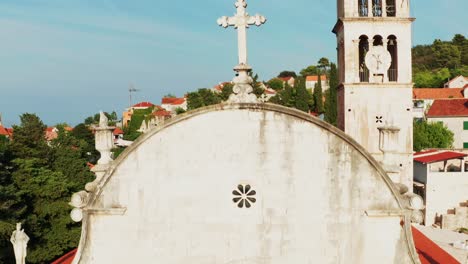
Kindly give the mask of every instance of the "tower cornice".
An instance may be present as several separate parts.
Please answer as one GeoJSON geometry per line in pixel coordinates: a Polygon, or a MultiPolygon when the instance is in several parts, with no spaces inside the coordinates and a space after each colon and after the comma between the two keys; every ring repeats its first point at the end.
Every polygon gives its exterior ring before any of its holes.
{"type": "Polygon", "coordinates": [[[417,19],[413,17],[405,17],[407,18],[399,17],[339,17],[333,29],[332,28],[332,32],[336,34],[340,29],[343,25],[344,23],[349,22],[351,23],[356,22],[367,22],[371,23],[388,22],[410,23],[414,22],[417,19]]]}

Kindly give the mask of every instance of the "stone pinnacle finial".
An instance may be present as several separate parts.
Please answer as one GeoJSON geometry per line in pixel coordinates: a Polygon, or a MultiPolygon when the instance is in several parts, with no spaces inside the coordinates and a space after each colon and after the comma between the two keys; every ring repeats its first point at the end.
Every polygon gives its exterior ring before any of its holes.
{"type": "Polygon", "coordinates": [[[95,137],[96,150],[100,151],[101,157],[98,161],[98,164],[104,165],[109,164],[112,160],[111,155],[111,151],[114,146],[113,138],[112,135],[112,131],[116,128],[108,126],[108,119],[104,112],[100,111],[100,117],[99,126],[95,128],[96,132],[95,137]]]}

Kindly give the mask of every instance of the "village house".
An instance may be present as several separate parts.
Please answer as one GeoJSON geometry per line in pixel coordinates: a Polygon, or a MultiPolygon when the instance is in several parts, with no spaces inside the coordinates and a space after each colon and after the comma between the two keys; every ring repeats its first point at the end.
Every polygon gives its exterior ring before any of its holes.
{"type": "Polygon", "coordinates": [[[461,75],[450,80],[446,83],[444,85],[445,88],[464,88],[467,84],[468,86],[468,77],[465,77],[461,75]]]}
{"type": "Polygon", "coordinates": [[[424,212],[425,216],[425,226],[435,225],[441,228],[456,230],[460,228],[468,228],[468,203],[468,167],[465,159],[468,154],[451,151],[439,150],[430,150],[414,154],[414,187],[415,193],[419,194],[424,200],[425,208],[424,212]],[[455,213],[458,212],[458,219],[455,213]]]}
{"type": "Polygon", "coordinates": [[[285,86],[287,84],[292,87],[294,86],[295,82],[295,78],[291,76],[288,77],[279,77],[277,78],[281,80],[282,82],[283,80],[283,86],[285,86]]]}
{"type": "MultiPolygon", "coordinates": [[[[312,75],[306,77],[306,89],[310,89],[313,90],[318,81],[318,75],[312,75]]],[[[326,75],[321,75],[320,77],[321,81],[322,91],[324,91],[324,92],[329,89],[329,83],[326,75]]]]}
{"type": "Polygon", "coordinates": [[[161,103],[161,107],[167,111],[171,112],[174,115],[176,115],[176,110],[180,108],[181,109],[185,111],[187,111],[187,98],[184,97],[182,98],[163,97],[161,103]]]}
{"type": "Polygon", "coordinates": [[[148,108],[156,106],[153,103],[149,102],[141,102],[137,104],[136,104],[129,108],[128,108],[123,112],[122,117],[122,126],[124,127],[128,126],[132,118],[132,117],[134,110],[148,109],[148,108]]]}
{"type": "Polygon", "coordinates": [[[413,118],[418,119],[424,119],[428,110],[435,100],[440,100],[459,99],[468,98],[468,90],[461,88],[450,88],[452,89],[444,88],[413,88],[413,118]]]}
{"type": "Polygon", "coordinates": [[[427,114],[427,118],[428,122],[440,122],[444,124],[448,129],[454,133],[454,140],[453,147],[456,149],[468,149],[468,99],[453,99],[451,100],[435,100],[431,106],[427,114]]]}
{"type": "Polygon", "coordinates": [[[214,86],[211,90],[215,93],[221,93],[223,89],[226,84],[232,84],[232,82],[222,82],[214,86]]]}

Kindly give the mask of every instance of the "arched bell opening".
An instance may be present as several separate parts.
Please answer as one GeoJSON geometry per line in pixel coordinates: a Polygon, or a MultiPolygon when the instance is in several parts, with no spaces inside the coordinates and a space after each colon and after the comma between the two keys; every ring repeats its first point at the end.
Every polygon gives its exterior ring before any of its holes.
{"type": "Polygon", "coordinates": [[[359,46],[359,72],[360,82],[369,82],[369,71],[366,65],[365,64],[365,59],[366,55],[369,50],[369,38],[365,35],[361,35],[359,39],[360,39],[359,46]]]}
{"type": "Polygon", "coordinates": [[[373,46],[383,46],[383,40],[382,36],[378,35],[376,35],[375,37],[374,35],[373,42],[373,46]]]}
{"type": "Polygon", "coordinates": [[[387,39],[387,49],[391,56],[392,62],[391,60],[391,65],[388,71],[388,77],[390,82],[397,82],[398,80],[398,51],[397,40],[396,36],[392,35],[390,35],[387,39]]]}

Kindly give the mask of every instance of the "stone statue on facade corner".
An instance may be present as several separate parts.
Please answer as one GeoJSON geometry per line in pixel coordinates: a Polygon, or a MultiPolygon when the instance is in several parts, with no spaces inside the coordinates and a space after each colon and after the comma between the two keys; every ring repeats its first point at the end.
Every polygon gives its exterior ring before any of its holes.
{"type": "Polygon", "coordinates": [[[108,119],[104,112],[102,111],[100,111],[99,127],[104,128],[108,126],[108,119]]]}
{"type": "Polygon", "coordinates": [[[17,223],[15,232],[14,230],[13,232],[10,241],[13,245],[16,263],[17,264],[23,264],[27,263],[25,261],[27,253],[27,244],[29,240],[29,238],[24,231],[24,229],[21,229],[21,223],[17,223]]]}

